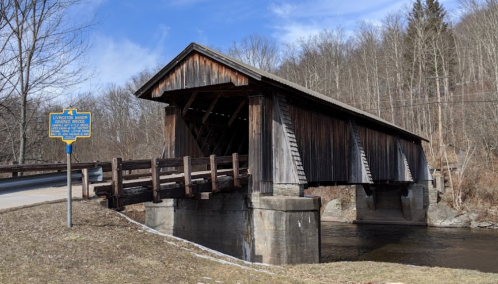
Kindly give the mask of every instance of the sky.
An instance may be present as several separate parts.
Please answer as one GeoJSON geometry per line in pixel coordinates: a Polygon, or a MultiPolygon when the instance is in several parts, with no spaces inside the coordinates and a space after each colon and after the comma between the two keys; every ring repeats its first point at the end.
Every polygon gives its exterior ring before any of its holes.
{"type": "MultiPolygon", "coordinates": [[[[291,42],[299,38],[315,34],[324,29],[332,29],[340,26],[350,32],[354,32],[356,23],[360,21],[379,23],[387,14],[411,8],[413,0],[255,0],[89,0],[85,5],[76,9],[75,18],[87,19],[95,15],[95,24],[88,33],[92,46],[85,60],[93,75],[92,79],[78,86],[74,91],[81,93],[98,91],[111,84],[122,85],[134,75],[146,69],[154,70],[165,65],[192,42],[223,50],[227,49],[235,41],[239,41],[246,36],[256,34],[269,37],[280,43],[291,42]]],[[[451,15],[458,10],[458,0],[440,0],[440,2],[451,15]]]]}

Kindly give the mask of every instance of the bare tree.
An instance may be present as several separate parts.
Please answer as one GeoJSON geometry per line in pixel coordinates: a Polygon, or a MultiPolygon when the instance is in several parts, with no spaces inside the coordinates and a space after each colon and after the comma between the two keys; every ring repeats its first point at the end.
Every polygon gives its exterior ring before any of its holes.
{"type": "Polygon", "coordinates": [[[27,126],[39,106],[36,99],[42,96],[46,99],[50,98],[62,90],[80,82],[84,79],[84,72],[85,67],[79,59],[83,58],[89,47],[85,37],[89,24],[76,25],[69,19],[68,10],[80,4],[81,0],[1,0],[2,6],[1,21],[3,25],[2,34],[7,36],[2,56],[7,56],[8,59],[3,68],[12,73],[12,77],[7,80],[3,92],[11,93],[16,97],[19,108],[19,114],[16,114],[17,130],[19,136],[18,159],[20,163],[24,163],[26,159],[26,149],[28,137],[27,126]]]}
{"type": "Polygon", "coordinates": [[[231,47],[227,49],[227,54],[247,64],[268,72],[275,72],[279,66],[280,58],[279,49],[277,43],[272,39],[257,34],[253,34],[243,38],[239,43],[234,41],[231,47]]]}

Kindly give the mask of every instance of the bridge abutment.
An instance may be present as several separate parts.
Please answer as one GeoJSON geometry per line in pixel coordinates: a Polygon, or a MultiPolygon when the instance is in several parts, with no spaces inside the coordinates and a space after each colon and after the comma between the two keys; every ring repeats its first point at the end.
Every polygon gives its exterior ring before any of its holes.
{"type": "Polygon", "coordinates": [[[250,201],[249,207],[250,217],[247,221],[251,223],[252,231],[252,253],[247,260],[279,265],[286,264],[311,263],[318,263],[320,258],[320,199],[316,197],[263,196],[253,196],[250,201]]]}
{"type": "Polygon", "coordinates": [[[161,232],[173,235],[205,246],[221,252],[244,260],[279,265],[283,264],[318,263],[320,256],[320,199],[316,197],[304,197],[247,195],[247,188],[236,189],[232,192],[211,195],[211,199],[164,199],[162,203],[146,203],[146,225],[161,232]]]}
{"type": "Polygon", "coordinates": [[[430,203],[434,202],[432,197],[434,190],[430,181],[421,181],[417,183],[382,185],[371,185],[372,192],[369,196],[361,185],[356,185],[356,199],[357,223],[393,223],[419,225],[425,225],[427,212],[430,203]]]}

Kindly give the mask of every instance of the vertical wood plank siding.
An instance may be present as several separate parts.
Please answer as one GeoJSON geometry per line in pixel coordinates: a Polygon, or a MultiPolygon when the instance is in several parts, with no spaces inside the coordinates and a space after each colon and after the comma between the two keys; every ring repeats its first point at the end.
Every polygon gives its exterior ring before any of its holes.
{"type": "Polygon", "coordinates": [[[273,103],[271,99],[263,96],[253,96],[249,98],[249,152],[248,156],[249,160],[249,170],[252,182],[250,187],[253,192],[259,192],[263,194],[268,194],[273,192],[272,183],[273,175],[272,171],[273,167],[272,162],[273,159],[272,154],[272,109],[273,103]]]}
{"type": "Polygon", "coordinates": [[[168,91],[185,89],[228,83],[232,83],[236,86],[248,85],[248,77],[232,69],[214,61],[198,53],[194,53],[188,56],[155,85],[152,91],[152,98],[159,97],[165,92],[168,91]]]}
{"type": "Polygon", "coordinates": [[[415,143],[412,141],[407,140],[403,139],[400,138],[400,143],[408,162],[408,164],[414,180],[418,180],[418,178],[420,174],[420,168],[419,170],[420,162],[420,155],[423,154],[420,150],[421,150],[420,144],[415,143]]]}
{"type": "Polygon", "coordinates": [[[366,154],[373,180],[390,181],[396,180],[397,166],[396,137],[361,125],[357,125],[357,129],[359,133],[363,148],[366,154]]]}
{"type": "Polygon", "coordinates": [[[289,105],[289,111],[294,126],[294,130],[303,166],[306,176],[308,182],[333,181],[339,181],[346,182],[348,178],[347,167],[347,160],[349,133],[347,122],[339,119],[309,111],[301,109],[295,106],[289,105]]]}
{"type": "Polygon", "coordinates": [[[166,158],[185,157],[183,156],[200,157],[204,156],[202,152],[181,115],[181,108],[169,106],[165,108],[165,152],[166,158]]]}
{"type": "MultiPolygon", "coordinates": [[[[289,108],[302,161],[308,182],[348,182],[348,156],[350,144],[350,133],[347,122],[341,119],[309,111],[290,105],[289,108]]],[[[395,181],[397,177],[397,154],[396,141],[397,137],[368,127],[356,124],[357,130],[366,155],[373,181],[395,181]]],[[[420,155],[419,144],[400,138],[400,143],[407,158],[410,170],[414,178],[419,176],[419,160],[420,155]]]]}

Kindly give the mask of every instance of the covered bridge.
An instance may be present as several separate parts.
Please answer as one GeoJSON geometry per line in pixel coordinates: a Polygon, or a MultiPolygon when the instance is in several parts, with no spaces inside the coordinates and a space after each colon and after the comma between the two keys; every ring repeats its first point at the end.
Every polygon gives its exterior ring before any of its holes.
{"type": "MultiPolygon", "coordinates": [[[[305,204],[309,198],[303,197],[303,189],[322,185],[359,185],[358,191],[363,203],[365,217],[375,210],[379,201],[374,198],[376,192],[396,190],[401,193],[397,198],[403,209],[404,219],[423,221],[426,204],[425,188],[420,189],[422,195],[410,199],[416,185],[429,181],[431,177],[421,144],[425,139],[377,117],[330,98],[274,75],[254,68],[204,46],[192,43],[135,93],[139,98],[168,103],[165,109],[165,145],[167,158],[188,156],[203,157],[213,154],[225,156],[235,152],[248,155],[248,169],[250,180],[247,190],[248,210],[254,214],[255,210],[289,212],[284,219],[292,221],[294,209],[287,208],[290,199],[305,204]]],[[[256,245],[244,252],[244,259],[257,260],[258,250],[256,245]]],[[[318,208],[303,205],[302,212],[311,212],[319,226],[318,208]]],[[[284,260],[263,262],[281,263],[310,262],[310,259],[292,261],[294,252],[284,260]]],[[[257,219],[253,221],[252,239],[243,242],[258,242],[257,219]]],[[[272,238],[266,230],[263,234],[265,238],[272,238]]],[[[302,240],[301,236],[288,241],[302,240]]]]}

